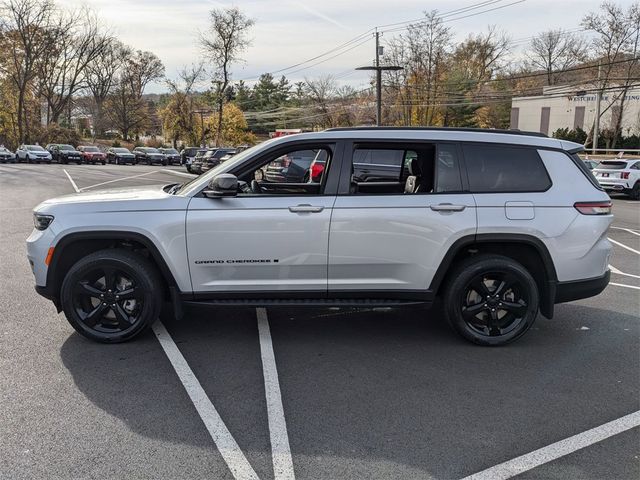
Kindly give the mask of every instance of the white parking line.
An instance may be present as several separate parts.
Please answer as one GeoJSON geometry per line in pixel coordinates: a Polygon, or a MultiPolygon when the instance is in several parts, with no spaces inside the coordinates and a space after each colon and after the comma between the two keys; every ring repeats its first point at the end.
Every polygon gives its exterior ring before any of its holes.
{"type": "Polygon", "coordinates": [[[196,177],[197,177],[197,175],[183,172],[179,172],[174,170],[162,170],[163,173],[172,174],[180,176],[187,177],[192,179],[196,177]]]}
{"type": "Polygon", "coordinates": [[[614,274],[631,277],[632,278],[636,278],[640,279],[640,275],[637,275],[625,273],[619,270],[613,266],[611,265],[609,265],[609,269],[610,269],[612,274],[614,274]]]}
{"type": "Polygon", "coordinates": [[[608,238],[609,241],[636,254],[640,255],[640,251],[634,249],[617,241],[610,238],[608,238]]]}
{"type": "Polygon", "coordinates": [[[69,173],[68,173],[66,169],[63,169],[63,171],[66,175],[71,183],[71,184],[74,189],[76,193],[80,191],[75,182],[69,173]]]}
{"type": "Polygon", "coordinates": [[[216,446],[236,480],[244,479],[257,480],[258,476],[250,464],[226,426],[212,403],[173,340],[162,323],[158,319],[152,327],[161,345],[211,436],[216,446]]]}
{"type": "Polygon", "coordinates": [[[268,423],[269,427],[274,473],[275,480],[291,480],[295,478],[283,407],[281,394],[267,314],[265,308],[256,308],[265,387],[268,423]]]}
{"type": "Polygon", "coordinates": [[[640,236],[640,232],[627,228],[619,227],[611,227],[609,228],[620,230],[627,231],[625,232],[631,233],[635,235],[640,236]]]}
{"type": "Polygon", "coordinates": [[[498,480],[507,479],[567,455],[613,436],[631,429],[640,426],[640,410],[628,415],[547,446],[464,478],[463,480],[498,480]]]}
{"type": "Polygon", "coordinates": [[[609,282],[609,285],[613,285],[615,286],[628,288],[640,290],[640,287],[636,286],[629,285],[616,283],[612,282],[609,282]]]}
{"type": "Polygon", "coordinates": [[[116,182],[121,181],[132,179],[145,176],[150,175],[157,172],[158,171],[150,171],[152,172],[148,172],[136,175],[120,178],[115,179],[84,187],[79,190],[84,190],[99,186],[100,186],[116,182]]]}

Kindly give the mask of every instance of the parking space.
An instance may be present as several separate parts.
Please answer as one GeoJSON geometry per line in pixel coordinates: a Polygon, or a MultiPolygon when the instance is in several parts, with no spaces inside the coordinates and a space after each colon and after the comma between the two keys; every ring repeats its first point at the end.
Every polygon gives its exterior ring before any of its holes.
{"type": "MultiPolygon", "coordinates": [[[[452,333],[444,322],[441,308],[268,308],[263,313],[251,308],[187,309],[183,320],[160,319],[184,363],[172,356],[151,331],[130,344],[97,345],[76,334],[51,303],[36,295],[23,244],[32,227],[31,210],[41,200],[76,190],[185,181],[189,178],[180,167],[53,165],[0,165],[0,369],[0,395],[3,413],[0,430],[0,478],[253,478],[367,478],[465,478],[640,411],[640,202],[614,197],[615,222],[609,234],[614,246],[612,284],[598,297],[557,306],[554,320],[539,317],[531,332],[517,342],[504,348],[477,348],[452,333]],[[272,347],[277,372],[269,362],[272,347]]],[[[640,477],[640,430],[636,417],[624,421],[622,430],[578,437],[586,446],[556,458],[551,448],[538,455],[539,465],[523,458],[520,478],[601,478],[634,479],[640,477]]],[[[502,478],[492,469],[488,478],[502,478]]]]}

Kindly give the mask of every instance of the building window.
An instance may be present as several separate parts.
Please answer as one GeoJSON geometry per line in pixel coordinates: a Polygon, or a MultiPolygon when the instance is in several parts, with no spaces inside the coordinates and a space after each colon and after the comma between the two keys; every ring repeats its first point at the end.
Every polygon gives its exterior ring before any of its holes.
{"type": "Polygon", "coordinates": [[[574,118],[574,124],[573,126],[574,130],[579,128],[580,129],[584,130],[585,107],[583,106],[577,106],[579,107],[575,107],[574,118]]]}
{"type": "Polygon", "coordinates": [[[510,124],[510,128],[513,129],[518,129],[519,123],[519,108],[515,107],[511,109],[510,124]]]}
{"type": "Polygon", "coordinates": [[[550,107],[542,107],[541,112],[540,132],[548,136],[549,132],[550,111],[550,107]]]}

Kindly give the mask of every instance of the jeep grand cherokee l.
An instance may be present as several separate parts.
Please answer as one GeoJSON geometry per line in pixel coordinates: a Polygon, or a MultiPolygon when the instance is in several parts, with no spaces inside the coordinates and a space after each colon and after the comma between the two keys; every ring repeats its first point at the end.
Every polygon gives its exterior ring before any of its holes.
{"type": "Polygon", "coordinates": [[[530,329],[539,312],[551,319],[555,304],[596,295],[608,285],[611,247],[606,234],[612,219],[610,200],[576,153],[582,145],[523,132],[450,129],[349,128],[272,139],[244,151],[188,183],[84,192],[48,200],[34,208],[35,227],[26,244],[38,292],[52,300],[79,333],[100,342],[121,342],[135,337],[155,321],[166,301],[178,317],[184,304],[275,306],[293,304],[348,306],[430,304],[440,296],[449,325],[467,340],[484,345],[501,345],[517,339],[530,329]],[[321,149],[328,159],[319,182],[269,182],[262,175],[264,167],[283,158],[321,149]],[[396,168],[396,177],[361,182],[354,174],[356,160],[370,155],[396,168]]]}

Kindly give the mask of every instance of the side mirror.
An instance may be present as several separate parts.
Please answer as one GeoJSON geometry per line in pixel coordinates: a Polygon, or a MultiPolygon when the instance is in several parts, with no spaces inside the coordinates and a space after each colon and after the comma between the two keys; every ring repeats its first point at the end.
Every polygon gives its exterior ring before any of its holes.
{"type": "Polygon", "coordinates": [[[215,177],[210,181],[207,189],[202,192],[207,198],[218,198],[223,197],[236,196],[238,192],[238,180],[236,176],[232,174],[224,173],[226,174],[221,174],[215,177]]]}

